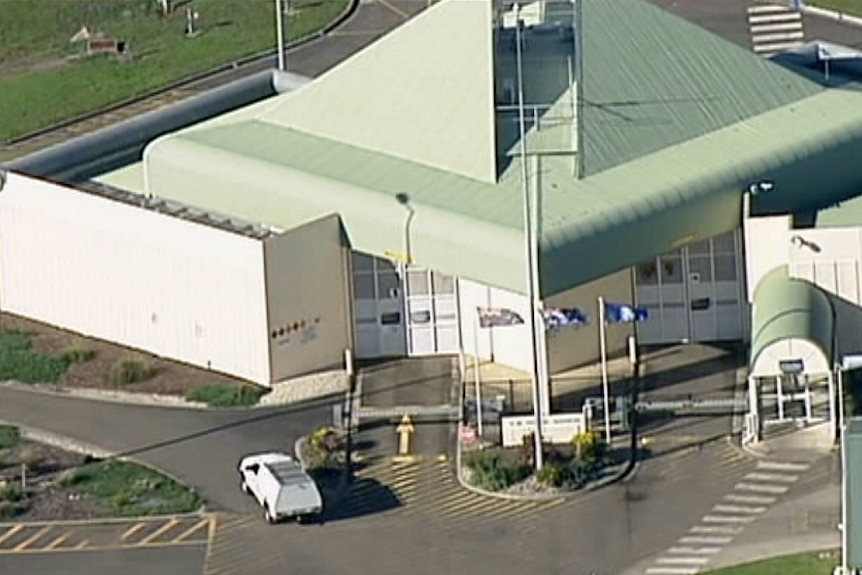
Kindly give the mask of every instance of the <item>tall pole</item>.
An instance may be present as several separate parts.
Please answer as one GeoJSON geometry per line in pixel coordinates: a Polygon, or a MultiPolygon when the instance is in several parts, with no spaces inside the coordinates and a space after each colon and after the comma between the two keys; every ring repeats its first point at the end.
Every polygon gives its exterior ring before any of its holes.
{"type": "Polygon", "coordinates": [[[279,71],[286,71],[285,61],[284,46],[285,42],[284,37],[284,23],[283,19],[284,15],[282,0],[275,0],[275,16],[276,20],[277,42],[278,68],[279,71]]]}
{"type": "Polygon", "coordinates": [[[526,151],[526,135],[524,101],[524,91],[520,7],[516,3],[513,8],[516,25],[516,53],[517,75],[521,174],[522,178],[525,255],[529,309],[529,323],[532,352],[532,382],[533,406],[535,418],[535,466],[537,470],[543,466],[542,416],[541,418],[540,393],[539,361],[536,316],[536,293],[533,274],[534,266],[532,215],[526,151]]]}
{"type": "Polygon", "coordinates": [[[600,342],[601,370],[603,394],[605,432],[606,443],[609,445],[611,441],[610,410],[609,401],[609,391],[607,367],[606,340],[606,330],[605,303],[603,297],[598,297],[599,332],[600,342]]]}
{"type": "Polygon", "coordinates": [[[477,431],[480,443],[482,441],[483,435],[483,414],[481,394],[481,382],[479,348],[479,338],[478,336],[479,330],[478,311],[474,316],[474,345],[475,349],[474,360],[474,372],[475,398],[477,414],[477,431]]]}
{"type": "Polygon", "coordinates": [[[576,153],[577,169],[576,177],[580,179],[584,177],[585,166],[584,161],[584,103],[583,42],[583,23],[582,0],[573,0],[574,6],[574,45],[576,62],[575,66],[576,98],[576,143],[577,149],[576,153]]]}

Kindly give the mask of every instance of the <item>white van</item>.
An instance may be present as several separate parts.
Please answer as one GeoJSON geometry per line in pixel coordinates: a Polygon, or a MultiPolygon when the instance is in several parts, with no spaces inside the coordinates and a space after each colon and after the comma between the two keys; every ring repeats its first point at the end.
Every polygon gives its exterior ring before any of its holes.
{"type": "Polygon", "coordinates": [[[241,487],[244,492],[253,496],[264,509],[264,516],[267,522],[274,523],[284,519],[295,518],[301,521],[313,518],[321,513],[323,509],[322,497],[314,481],[291,456],[283,453],[271,452],[246,456],[240,462],[238,468],[241,478],[241,487]]]}

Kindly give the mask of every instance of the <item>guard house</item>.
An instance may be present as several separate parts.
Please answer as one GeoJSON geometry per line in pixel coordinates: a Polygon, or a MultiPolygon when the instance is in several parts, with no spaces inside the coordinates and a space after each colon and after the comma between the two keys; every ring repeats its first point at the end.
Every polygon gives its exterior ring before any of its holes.
{"type": "Polygon", "coordinates": [[[817,286],[805,280],[789,277],[787,265],[774,268],[761,278],[754,292],[752,304],[752,334],[748,381],[749,407],[748,431],[751,439],[757,440],[766,428],[787,423],[801,425],[835,420],[835,401],[833,365],[834,337],[834,313],[829,297],[817,286]]]}

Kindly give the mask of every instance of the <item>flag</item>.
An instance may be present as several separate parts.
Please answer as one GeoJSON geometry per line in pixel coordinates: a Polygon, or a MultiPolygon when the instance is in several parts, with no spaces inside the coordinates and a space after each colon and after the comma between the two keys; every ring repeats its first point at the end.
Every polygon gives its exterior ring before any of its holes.
{"type": "Polygon", "coordinates": [[[486,308],[478,307],[477,311],[479,318],[479,323],[481,328],[502,327],[523,324],[525,320],[518,314],[511,309],[503,308],[486,308]]]}
{"type": "Polygon", "coordinates": [[[547,329],[556,329],[565,326],[579,326],[587,323],[587,317],[582,311],[576,308],[547,308],[542,310],[542,314],[547,329]]]}
{"type": "Polygon", "coordinates": [[[633,306],[628,304],[607,302],[605,304],[605,318],[607,323],[624,323],[644,321],[648,318],[648,312],[646,308],[633,306]]]}

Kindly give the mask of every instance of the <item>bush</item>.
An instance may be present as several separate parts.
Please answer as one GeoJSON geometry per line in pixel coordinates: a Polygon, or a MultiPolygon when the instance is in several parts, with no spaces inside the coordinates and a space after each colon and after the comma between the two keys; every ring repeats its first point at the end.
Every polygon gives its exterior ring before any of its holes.
{"type": "Polygon", "coordinates": [[[241,407],[255,405],[266,391],[249,385],[210,384],[190,389],[184,397],[189,401],[204,403],[212,407],[241,407]]]}
{"type": "Polygon", "coordinates": [[[4,502],[13,503],[20,502],[23,498],[23,493],[19,485],[15,483],[8,483],[8,482],[0,486],[0,501],[4,502]]]}
{"type": "Polygon", "coordinates": [[[599,432],[594,431],[586,431],[575,435],[572,440],[572,445],[576,458],[585,463],[591,465],[601,464],[605,459],[607,452],[607,447],[599,432]]]}
{"type": "Polygon", "coordinates": [[[303,461],[308,469],[329,469],[338,467],[345,462],[345,449],[344,434],[329,426],[322,426],[308,436],[303,453],[303,461]]]}
{"type": "Polygon", "coordinates": [[[20,431],[18,427],[7,425],[0,425],[0,449],[2,449],[14,447],[20,443],[21,439],[20,431]]]}
{"type": "Polygon", "coordinates": [[[39,449],[31,444],[24,447],[18,452],[18,459],[20,463],[24,465],[29,472],[38,474],[41,471],[44,460],[43,456],[39,453],[39,449]]]}
{"type": "Polygon", "coordinates": [[[491,451],[479,451],[470,454],[464,462],[472,475],[472,482],[478,487],[491,491],[500,491],[527,477],[530,468],[518,461],[509,460],[491,451]]]}
{"type": "Polygon", "coordinates": [[[61,357],[54,357],[38,353],[32,350],[32,343],[28,334],[22,332],[1,330],[0,335],[0,380],[13,380],[25,383],[38,383],[55,381],[64,374],[68,367],[69,363],[61,357]]]}
{"type": "Polygon", "coordinates": [[[0,500],[0,518],[9,519],[13,518],[21,514],[24,510],[24,509],[20,502],[12,501],[0,500]]]}
{"type": "Polygon", "coordinates": [[[554,461],[543,465],[536,473],[536,480],[543,485],[550,487],[561,487],[563,484],[566,476],[564,467],[554,461]]]}
{"type": "Polygon", "coordinates": [[[137,360],[128,358],[124,358],[119,360],[113,364],[110,370],[109,377],[112,384],[116,386],[123,386],[132,384],[146,380],[153,376],[155,372],[151,367],[137,360]]]}
{"type": "Polygon", "coordinates": [[[83,363],[89,361],[95,357],[95,351],[80,344],[72,344],[63,349],[59,357],[68,364],[79,363],[83,363]]]}

